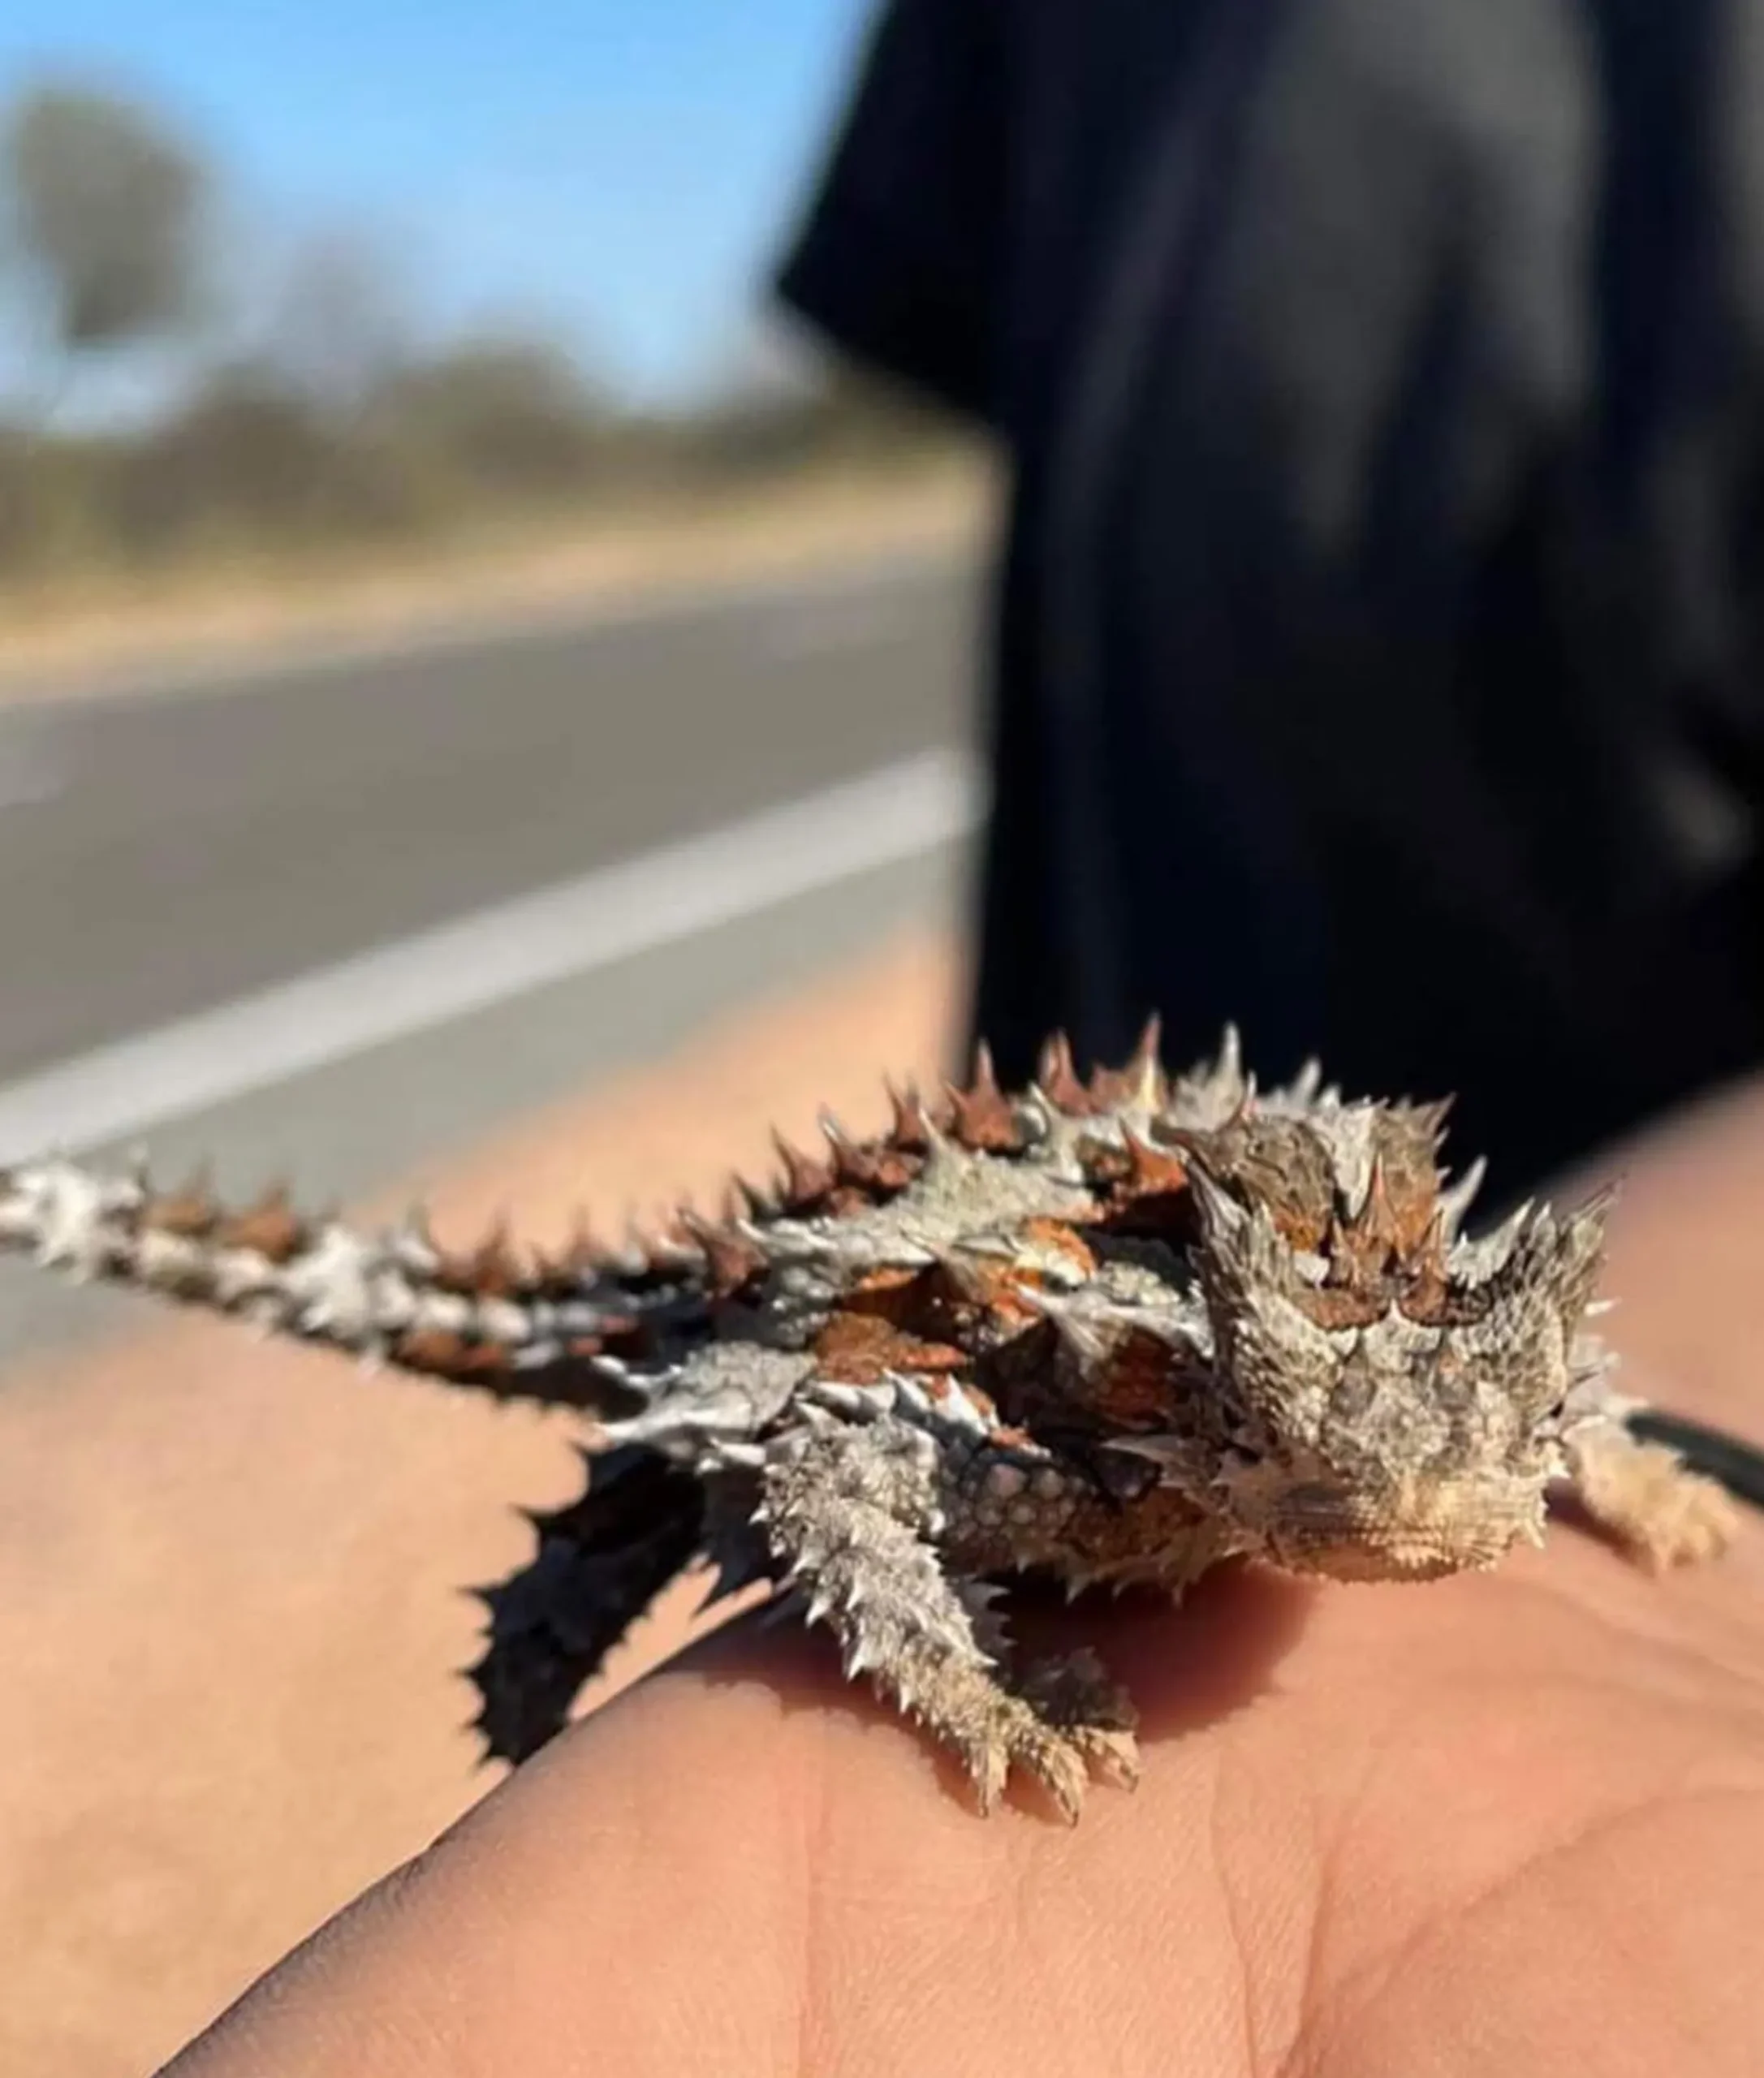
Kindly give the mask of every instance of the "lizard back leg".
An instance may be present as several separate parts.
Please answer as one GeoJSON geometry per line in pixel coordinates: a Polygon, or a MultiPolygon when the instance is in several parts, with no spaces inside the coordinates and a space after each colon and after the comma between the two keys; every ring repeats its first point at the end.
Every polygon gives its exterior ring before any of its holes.
{"type": "Polygon", "coordinates": [[[701,1489],[689,1474],[643,1447],[632,1445],[591,1459],[588,1489],[580,1498],[559,1511],[533,1517],[539,1547],[529,1563],[499,1584],[472,1590],[489,1612],[486,1649],[466,1672],[477,1692],[481,1708],[474,1725],[486,1758],[521,1763],[564,1729],[577,1696],[655,1600],[699,1554],[705,1511],[701,1489]]]}
{"type": "Polygon", "coordinates": [[[1003,1621],[991,1606],[999,1591],[985,1582],[951,1578],[938,1550],[938,1459],[928,1438],[906,1424],[886,1420],[859,1428],[821,1421],[787,1439],[766,1471],[761,1511],[774,1557],[807,1598],[809,1620],[826,1622],[839,1641],[848,1675],[863,1672],[878,1691],[921,1723],[958,1757],[973,1780],[983,1811],[996,1807],[1013,1765],[1037,1778],[1068,1819],[1076,1818],[1093,1771],[1129,1785],[1138,1773],[1132,1706],[1088,1652],[1015,1667],[1003,1621]]]}

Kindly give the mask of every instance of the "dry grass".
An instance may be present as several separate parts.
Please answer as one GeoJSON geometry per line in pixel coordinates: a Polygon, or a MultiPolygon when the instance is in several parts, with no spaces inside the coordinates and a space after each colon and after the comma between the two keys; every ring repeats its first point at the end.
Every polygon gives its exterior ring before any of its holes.
{"type": "Polygon", "coordinates": [[[819,470],[771,484],[662,497],[573,519],[514,522],[449,543],[203,565],[155,578],[96,571],[0,597],[0,700],[19,701],[79,692],[94,675],[125,670],[146,675],[274,647],[387,638],[437,624],[514,618],[548,610],[616,609],[719,586],[813,573],[874,554],[966,549],[981,539],[994,494],[988,472],[964,455],[927,460],[886,477],[870,472],[819,470]]]}

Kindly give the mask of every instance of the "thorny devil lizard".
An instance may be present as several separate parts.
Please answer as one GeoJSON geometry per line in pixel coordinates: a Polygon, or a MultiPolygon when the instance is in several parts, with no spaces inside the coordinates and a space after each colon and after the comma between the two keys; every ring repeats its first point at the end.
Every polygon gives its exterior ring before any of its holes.
{"type": "Polygon", "coordinates": [[[895,1092],[891,1127],[861,1140],[826,1122],[824,1158],[780,1146],[784,1174],[769,1188],[738,1185],[718,1220],[684,1213],[661,1239],[520,1259],[499,1234],[468,1256],[438,1246],[420,1218],[379,1238],[296,1213],[282,1193],[230,1214],[200,1185],[162,1192],[144,1173],[106,1176],[54,1157],[0,1174],[0,1243],[73,1273],[133,1286],[421,1374],[580,1413],[589,1477],[581,1499],[535,1520],[537,1555],[485,1597],[491,1620],[475,1681],[489,1754],[518,1763],[560,1731],[582,1686],[657,1595],[689,1566],[714,1563],[709,1599],[768,1582],[778,1604],[831,1630],[845,1664],[958,1754],[989,1810],[1017,1766],[1075,1817],[1092,1772],[1127,1783],[1136,1774],[1132,1707],[1089,1652],[1027,1665],[1014,1656],[998,1598],[1010,1575],[1181,1591],[1214,1566],[1244,1558],[1338,1580],[1420,1580],[1493,1564],[1520,1540],[1542,1541],[1550,1492],[1560,1489],[1636,1559],[1655,1567],[1716,1554],[1734,1526],[1728,1498],[1667,1447],[1632,1433],[1590,1318],[1608,1206],[1602,1198],[1567,1214],[1530,1205],[1479,1239],[1463,1230],[1482,1165],[1447,1183],[1442,1104],[1345,1100],[1315,1069],[1259,1095],[1229,1032],[1218,1058],[1172,1077],[1158,1063],[1155,1024],[1124,1067],[1080,1080],[1064,1041],[1052,1041],[1026,1090],[1003,1092],[982,1049],[971,1083],[934,1105],[895,1092]]]}

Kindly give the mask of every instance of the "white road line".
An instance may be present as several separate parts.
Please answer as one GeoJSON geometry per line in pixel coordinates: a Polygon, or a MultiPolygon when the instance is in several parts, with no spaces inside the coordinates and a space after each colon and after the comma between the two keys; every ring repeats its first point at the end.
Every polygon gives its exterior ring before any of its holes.
{"type": "Polygon", "coordinates": [[[680,941],[867,871],[921,856],[968,834],[983,813],[983,787],[972,760],[949,750],[925,752],[810,796],[386,945],[220,1007],[90,1052],[0,1089],[0,1159],[120,1140],[391,1041],[404,1038],[534,989],[680,941]]]}

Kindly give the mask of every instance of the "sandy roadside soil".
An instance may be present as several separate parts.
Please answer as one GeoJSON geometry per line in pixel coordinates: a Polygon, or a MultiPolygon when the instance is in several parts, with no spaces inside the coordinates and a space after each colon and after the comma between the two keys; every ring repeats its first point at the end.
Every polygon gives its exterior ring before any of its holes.
{"type": "Polygon", "coordinates": [[[683,597],[712,588],[815,575],[877,556],[962,550],[981,540],[990,507],[991,485],[978,465],[960,458],[905,472],[896,481],[822,476],[673,505],[478,541],[296,572],[261,565],[153,584],[104,578],[34,598],[0,593],[0,704],[76,696],[94,678],[123,671],[149,678],[252,653],[390,639],[434,627],[490,623],[556,608],[588,614],[683,597]]]}
{"type": "MultiPolygon", "coordinates": [[[[313,1352],[253,1345],[236,1328],[144,1315],[144,1331],[113,1347],[7,1377],[0,1392],[0,2070],[66,2078],[140,2078],[333,1908],[433,1837],[492,1783],[472,1768],[469,1690],[448,1672],[476,1656],[477,1608],[456,1592],[520,1563],[528,1536],[511,1504],[554,1505],[579,1484],[567,1425],[390,1377],[368,1381],[313,1352]]],[[[933,1075],[942,1067],[959,975],[945,946],[908,938],[798,998],[744,1012],[649,1070],[520,1127],[440,1179],[433,1194],[442,1232],[465,1238],[507,1204],[535,1240],[559,1239],[579,1201],[612,1217],[684,1190],[711,1194],[733,1165],[766,1169],[771,1124],[806,1140],[822,1102],[855,1124],[882,1116],[882,1073],[933,1075]]],[[[652,1657],[677,1614],[640,1637],[615,1675],[626,1679],[652,1657]]]]}

